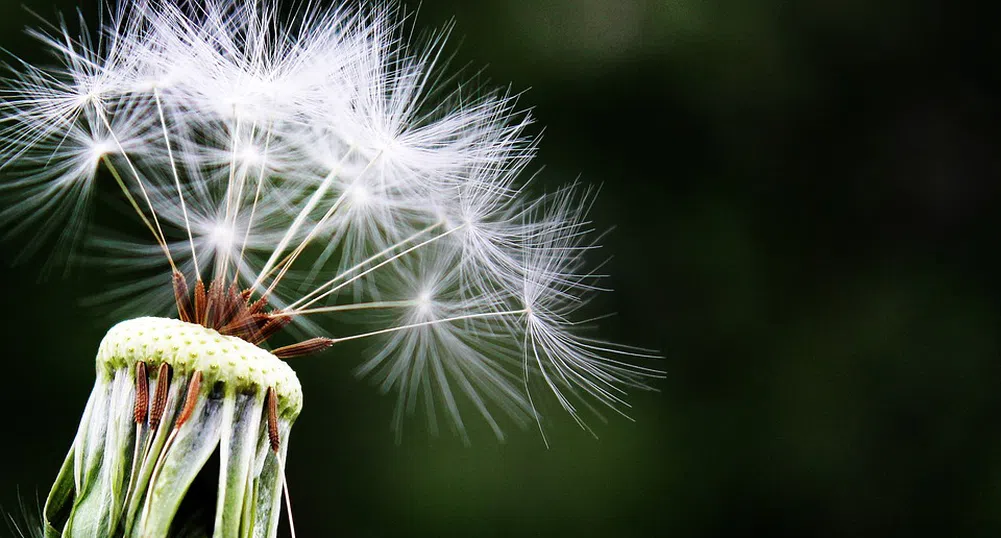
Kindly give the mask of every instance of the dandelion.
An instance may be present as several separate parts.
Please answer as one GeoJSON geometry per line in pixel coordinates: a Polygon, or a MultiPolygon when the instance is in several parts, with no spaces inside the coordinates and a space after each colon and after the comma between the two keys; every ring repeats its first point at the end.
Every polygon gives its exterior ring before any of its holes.
{"type": "Polygon", "coordinates": [[[550,396],[585,429],[584,410],[626,412],[626,389],[644,389],[659,372],[642,364],[651,353],[587,337],[579,313],[602,279],[584,260],[595,246],[587,212],[594,195],[576,184],[534,198],[523,176],[536,144],[525,132],[532,118],[517,108],[517,96],[460,83],[449,90],[442,58],[445,31],[416,46],[405,29],[405,14],[393,3],[322,9],[308,3],[286,19],[272,3],[249,0],[137,0],[113,6],[95,32],[72,33],[65,21],[34,33],[52,54],[56,65],[40,67],[13,58],[0,97],[0,147],[6,179],[0,187],[8,202],[0,215],[11,234],[59,235],[54,252],[83,254],[116,270],[115,302],[146,311],[111,328],[98,348],[96,381],[75,439],[44,507],[44,535],[160,537],[186,529],[216,536],[276,536],[283,502],[292,514],[285,474],[291,428],[303,405],[302,389],[287,359],[319,353],[344,341],[365,340],[372,344],[357,370],[398,399],[393,421],[400,432],[405,418],[423,408],[434,431],[440,419],[465,440],[464,399],[502,440],[504,419],[544,430],[539,403],[550,396]],[[88,216],[104,181],[112,183],[152,242],[138,242],[124,222],[110,231],[90,226],[88,216]],[[215,453],[221,462],[215,505],[203,523],[183,505],[186,492],[215,453]],[[273,337],[280,333],[306,335],[297,343],[275,347],[273,337]]]}

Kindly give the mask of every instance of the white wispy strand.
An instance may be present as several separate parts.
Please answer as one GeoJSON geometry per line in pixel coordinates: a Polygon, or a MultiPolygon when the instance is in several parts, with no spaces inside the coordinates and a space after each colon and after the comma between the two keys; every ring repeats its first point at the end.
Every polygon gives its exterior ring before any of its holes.
{"type": "Polygon", "coordinates": [[[646,387],[659,370],[641,364],[656,358],[649,352],[585,337],[580,315],[590,296],[601,291],[600,276],[585,263],[596,244],[586,212],[595,197],[576,184],[537,198],[523,177],[535,153],[536,140],[524,133],[533,118],[518,108],[518,96],[449,77],[444,50],[447,28],[418,43],[410,37],[408,15],[390,1],[327,9],[300,3],[288,19],[273,2],[250,0],[140,0],[112,7],[96,33],[70,31],[66,22],[32,33],[55,58],[55,66],[37,67],[15,57],[8,61],[6,85],[0,92],[0,147],[5,177],[0,189],[12,201],[0,213],[12,233],[60,234],[66,251],[78,243],[100,184],[110,177],[155,242],[138,245],[125,224],[109,234],[89,229],[90,257],[136,275],[116,284],[115,302],[142,292],[134,302],[153,310],[173,300],[162,269],[175,268],[191,278],[223,279],[268,295],[273,304],[306,320],[309,331],[355,326],[356,332],[329,334],[335,341],[370,340],[372,351],[357,370],[397,396],[395,425],[420,408],[426,409],[433,431],[442,412],[450,428],[466,439],[467,415],[478,415],[503,439],[501,416],[522,425],[540,421],[541,387],[586,429],[581,410],[607,408],[626,413],[625,389],[646,387]]]}

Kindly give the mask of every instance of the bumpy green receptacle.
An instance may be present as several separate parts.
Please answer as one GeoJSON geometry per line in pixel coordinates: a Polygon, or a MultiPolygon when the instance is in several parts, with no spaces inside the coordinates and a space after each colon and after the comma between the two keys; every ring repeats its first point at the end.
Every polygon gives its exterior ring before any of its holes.
{"type": "Polygon", "coordinates": [[[150,538],[172,536],[182,532],[195,536],[234,537],[273,537],[277,534],[284,464],[291,426],[302,407],[301,387],[292,369],[270,353],[247,342],[195,324],[165,318],[140,318],[120,323],[111,329],[102,342],[97,356],[97,379],[73,444],[45,505],[46,537],[86,538],[119,536],[150,538]],[[189,529],[178,510],[192,482],[218,448],[221,460],[214,523],[189,529]],[[151,400],[159,384],[169,382],[162,420],[154,430],[147,418],[137,424],[135,417],[137,363],[146,363],[151,400]],[[270,387],[277,392],[278,453],[272,450],[268,432],[267,394],[270,387]],[[195,372],[202,372],[197,394],[189,397],[189,384],[195,372]],[[190,418],[177,427],[186,401],[194,402],[190,418]],[[171,368],[169,379],[159,379],[158,371],[164,362],[171,368]]]}

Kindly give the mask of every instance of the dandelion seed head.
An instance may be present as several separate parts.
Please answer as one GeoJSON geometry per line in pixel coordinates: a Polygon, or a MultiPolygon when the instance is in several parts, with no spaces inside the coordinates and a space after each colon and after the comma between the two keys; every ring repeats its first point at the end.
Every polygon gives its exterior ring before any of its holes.
{"type": "MultiPolygon", "coordinates": [[[[518,103],[521,96],[453,76],[445,60],[448,27],[421,41],[412,38],[408,14],[394,2],[357,2],[330,9],[308,2],[286,19],[274,2],[253,0],[148,0],[117,3],[97,31],[64,21],[32,34],[57,60],[55,67],[38,67],[17,58],[10,59],[0,97],[0,156],[10,172],[0,191],[18,196],[0,215],[10,232],[57,233],[77,250],[114,268],[118,280],[106,300],[153,310],[182,306],[169,277],[177,274],[206,286],[218,281],[217,298],[237,287],[247,298],[247,309],[257,300],[283,312],[299,330],[337,342],[365,338],[371,345],[358,371],[397,396],[396,425],[423,407],[431,430],[438,429],[438,415],[465,439],[465,408],[473,409],[502,438],[501,415],[521,425],[539,421],[540,385],[582,424],[581,411],[592,403],[622,411],[624,388],[645,388],[657,370],[632,363],[652,359],[649,353],[587,337],[582,322],[590,296],[602,291],[600,274],[590,266],[596,238],[586,214],[594,194],[576,184],[542,195],[526,175],[535,155],[536,139],[527,132],[534,119],[518,103]],[[93,197],[115,190],[153,240],[142,243],[134,237],[86,228],[93,197]]],[[[219,330],[236,330],[216,318],[219,330]]]]}

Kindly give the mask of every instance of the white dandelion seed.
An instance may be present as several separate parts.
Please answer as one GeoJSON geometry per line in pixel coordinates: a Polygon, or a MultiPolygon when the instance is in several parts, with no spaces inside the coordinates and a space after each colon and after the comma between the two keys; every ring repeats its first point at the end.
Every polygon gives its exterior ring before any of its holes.
{"type": "Polygon", "coordinates": [[[444,30],[418,46],[409,36],[401,9],[388,1],[326,10],[307,3],[286,20],[274,3],[249,0],[137,0],[115,6],[96,34],[70,32],[66,23],[35,34],[59,64],[38,68],[16,58],[9,63],[6,88],[0,91],[0,154],[7,177],[0,190],[9,202],[0,215],[11,233],[60,234],[75,249],[100,183],[110,180],[154,241],[140,244],[126,229],[86,229],[90,256],[124,275],[110,298],[122,304],[141,305],[149,316],[173,306],[179,319],[141,318],[124,322],[108,333],[98,358],[98,380],[73,449],[44,514],[48,524],[75,528],[74,536],[101,535],[119,529],[130,535],[156,536],[170,528],[185,487],[215,448],[222,452],[225,473],[252,477],[254,484],[221,483],[215,529],[257,528],[274,537],[283,489],[287,436],[302,404],[297,379],[282,359],[313,353],[344,341],[365,340],[372,344],[358,371],[398,398],[394,422],[399,433],[405,416],[425,408],[432,432],[438,429],[438,414],[466,442],[466,422],[479,415],[503,439],[502,415],[517,424],[543,424],[538,404],[547,392],[585,429],[582,409],[626,411],[625,390],[646,388],[659,371],[643,364],[652,353],[584,336],[580,314],[602,278],[586,264],[595,241],[586,214],[594,196],[575,184],[538,198],[523,178],[537,144],[525,131],[533,119],[517,107],[518,96],[445,77],[444,30]],[[291,322],[314,338],[264,352],[266,340],[291,322]],[[259,512],[252,523],[234,505],[255,503],[259,512]],[[94,504],[88,488],[98,488],[112,503],[94,504]],[[102,462],[90,457],[98,448],[121,456],[102,462]]]}

